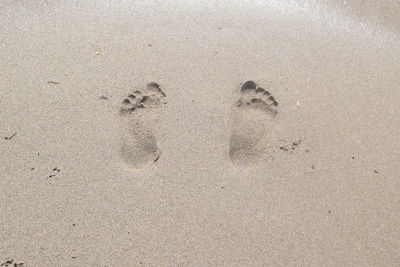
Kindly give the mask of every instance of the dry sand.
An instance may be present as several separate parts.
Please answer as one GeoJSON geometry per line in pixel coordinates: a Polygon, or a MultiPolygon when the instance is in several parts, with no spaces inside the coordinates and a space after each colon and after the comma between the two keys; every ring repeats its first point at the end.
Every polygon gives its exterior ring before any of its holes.
{"type": "Polygon", "coordinates": [[[394,266],[400,263],[400,104],[400,71],[399,5],[394,1],[348,1],[338,4],[286,1],[170,1],[5,1],[0,2],[0,180],[1,226],[0,259],[4,266],[91,266],[394,266]],[[246,98],[239,89],[250,79],[270,94],[257,97],[255,90],[246,98]],[[157,83],[166,96],[158,94],[150,82],[157,83]],[[269,95],[273,96],[278,105],[273,105],[269,95]],[[143,100],[143,93],[150,97],[143,100]]]}

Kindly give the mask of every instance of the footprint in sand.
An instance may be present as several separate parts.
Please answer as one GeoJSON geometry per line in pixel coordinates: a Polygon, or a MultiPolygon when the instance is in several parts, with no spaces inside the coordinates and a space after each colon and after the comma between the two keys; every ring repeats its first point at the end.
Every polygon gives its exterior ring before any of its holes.
{"type": "Polygon", "coordinates": [[[267,144],[266,136],[272,131],[276,123],[275,119],[277,112],[278,103],[270,93],[261,87],[257,87],[256,83],[252,81],[245,82],[240,90],[238,99],[233,108],[233,124],[231,134],[229,152],[229,156],[232,163],[237,166],[248,166],[257,162],[265,151],[267,144]]]}
{"type": "Polygon", "coordinates": [[[142,90],[138,90],[127,96],[122,102],[119,113],[121,120],[122,137],[121,156],[125,163],[135,169],[140,169],[152,162],[157,161],[161,153],[154,130],[158,123],[158,120],[162,106],[162,100],[165,96],[165,94],[157,83],[151,82],[142,90]]]}

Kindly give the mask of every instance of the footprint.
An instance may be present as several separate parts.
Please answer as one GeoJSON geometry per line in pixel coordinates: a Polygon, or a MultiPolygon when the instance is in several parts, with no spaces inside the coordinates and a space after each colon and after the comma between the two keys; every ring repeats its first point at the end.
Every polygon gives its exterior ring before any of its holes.
{"type": "Polygon", "coordinates": [[[255,164],[261,157],[264,152],[267,145],[266,139],[267,135],[273,131],[276,123],[275,118],[277,114],[277,110],[278,104],[274,97],[266,90],[260,87],[257,87],[256,83],[252,81],[245,82],[240,90],[238,99],[233,108],[233,123],[230,140],[229,155],[231,161],[234,165],[239,167],[244,166],[249,166],[255,164]]]}
{"type": "Polygon", "coordinates": [[[152,82],[147,85],[145,89],[135,91],[127,96],[122,102],[119,112],[121,120],[122,139],[122,143],[120,151],[122,159],[126,164],[135,169],[140,169],[152,162],[156,162],[159,158],[161,153],[154,131],[157,126],[160,113],[163,104],[162,100],[165,96],[165,94],[157,83],[152,82]]]}

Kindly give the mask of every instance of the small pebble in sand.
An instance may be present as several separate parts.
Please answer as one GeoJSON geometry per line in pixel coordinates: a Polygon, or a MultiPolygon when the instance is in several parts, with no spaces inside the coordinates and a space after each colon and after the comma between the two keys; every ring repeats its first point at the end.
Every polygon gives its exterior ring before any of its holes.
{"type": "Polygon", "coordinates": [[[96,55],[100,55],[100,52],[98,51],[95,52],[96,55]]]}

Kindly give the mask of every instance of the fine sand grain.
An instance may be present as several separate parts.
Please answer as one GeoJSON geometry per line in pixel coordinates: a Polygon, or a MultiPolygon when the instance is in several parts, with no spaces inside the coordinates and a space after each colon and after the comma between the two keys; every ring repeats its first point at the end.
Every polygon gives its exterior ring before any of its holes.
{"type": "Polygon", "coordinates": [[[158,1],[0,0],[0,204],[1,211],[0,266],[375,266],[398,266],[400,259],[400,72],[399,1],[352,0],[346,1],[285,0],[255,1],[158,1]]]}

